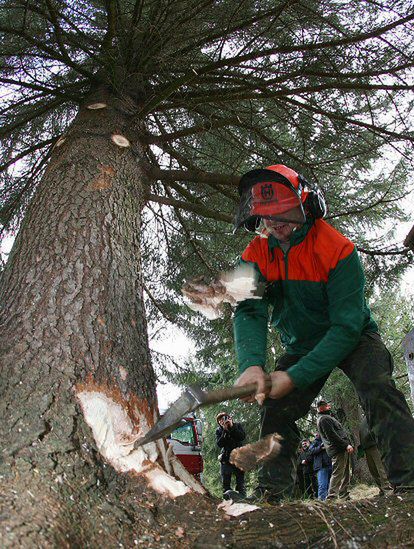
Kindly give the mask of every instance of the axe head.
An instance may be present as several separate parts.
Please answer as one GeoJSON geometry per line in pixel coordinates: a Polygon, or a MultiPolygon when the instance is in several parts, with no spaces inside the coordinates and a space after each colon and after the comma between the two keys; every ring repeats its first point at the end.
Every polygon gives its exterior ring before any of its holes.
{"type": "Polygon", "coordinates": [[[171,405],[165,413],[151,429],[147,433],[145,436],[138,439],[134,442],[134,449],[138,448],[138,447],[155,441],[170,434],[175,428],[181,425],[181,421],[187,414],[196,410],[199,406],[203,404],[205,397],[205,392],[197,385],[192,385],[171,405]]]}

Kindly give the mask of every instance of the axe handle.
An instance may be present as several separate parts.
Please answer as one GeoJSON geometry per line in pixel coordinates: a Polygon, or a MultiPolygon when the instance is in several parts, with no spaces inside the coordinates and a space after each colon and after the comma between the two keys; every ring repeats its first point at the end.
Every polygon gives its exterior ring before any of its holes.
{"type": "MultiPolygon", "coordinates": [[[[222,389],[206,392],[203,399],[202,406],[207,405],[213,404],[245,397],[252,394],[256,393],[257,387],[257,383],[250,383],[250,384],[239,386],[226,387],[222,389]]],[[[270,391],[272,384],[270,377],[266,381],[266,392],[270,391]]]]}

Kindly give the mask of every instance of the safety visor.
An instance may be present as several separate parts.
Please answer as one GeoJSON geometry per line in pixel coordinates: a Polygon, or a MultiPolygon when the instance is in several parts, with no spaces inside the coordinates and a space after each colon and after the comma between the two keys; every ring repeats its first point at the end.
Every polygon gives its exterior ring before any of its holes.
{"type": "Polygon", "coordinates": [[[303,224],[306,220],[305,214],[299,193],[289,182],[271,181],[257,183],[242,193],[235,221],[235,230],[243,225],[249,230],[254,230],[261,218],[268,219],[278,222],[285,222],[303,224]]]}

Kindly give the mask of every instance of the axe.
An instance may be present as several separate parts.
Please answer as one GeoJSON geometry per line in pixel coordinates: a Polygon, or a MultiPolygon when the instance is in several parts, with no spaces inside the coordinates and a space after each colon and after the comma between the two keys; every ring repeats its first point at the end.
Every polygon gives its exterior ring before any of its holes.
{"type": "MultiPolygon", "coordinates": [[[[174,429],[180,425],[183,417],[201,407],[248,396],[257,392],[257,383],[252,383],[241,386],[233,386],[211,391],[204,391],[197,385],[189,386],[185,391],[168,409],[165,413],[151,429],[147,433],[144,437],[141,437],[134,442],[134,449],[145,444],[155,441],[170,434],[174,429]]],[[[271,390],[272,385],[270,376],[266,381],[266,392],[271,390]]]]}

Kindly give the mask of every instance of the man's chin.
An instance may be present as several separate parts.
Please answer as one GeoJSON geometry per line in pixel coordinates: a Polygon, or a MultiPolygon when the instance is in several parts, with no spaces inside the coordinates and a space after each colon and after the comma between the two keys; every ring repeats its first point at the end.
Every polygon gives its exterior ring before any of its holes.
{"type": "Polygon", "coordinates": [[[291,231],[285,229],[288,226],[284,226],[279,229],[272,229],[268,231],[277,239],[280,240],[288,240],[291,234],[291,231]]]}

